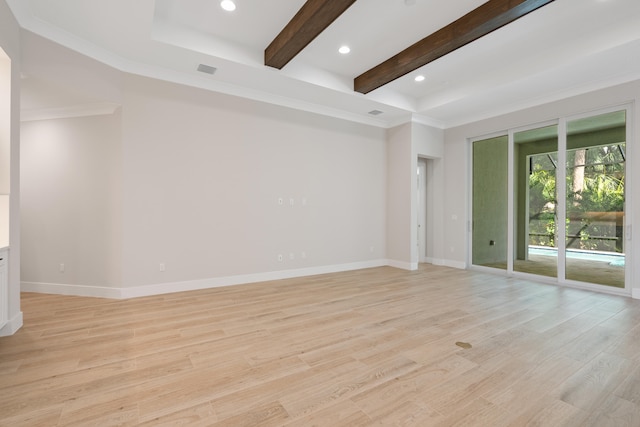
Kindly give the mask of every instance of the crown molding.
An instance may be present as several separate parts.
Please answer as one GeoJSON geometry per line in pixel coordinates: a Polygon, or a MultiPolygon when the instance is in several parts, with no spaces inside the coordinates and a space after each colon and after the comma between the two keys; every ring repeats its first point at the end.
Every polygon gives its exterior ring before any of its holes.
{"type": "Polygon", "coordinates": [[[21,110],[20,122],[25,122],[41,120],[59,119],[66,118],[82,117],[104,115],[112,115],[120,106],[119,104],[111,103],[96,103],[94,104],[88,104],[71,106],[36,109],[25,109],[21,110]]]}

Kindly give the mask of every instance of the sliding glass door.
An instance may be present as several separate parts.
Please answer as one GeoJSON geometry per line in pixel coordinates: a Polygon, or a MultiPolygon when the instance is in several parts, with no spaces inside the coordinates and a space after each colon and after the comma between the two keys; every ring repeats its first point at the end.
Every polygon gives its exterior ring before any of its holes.
{"type": "Polygon", "coordinates": [[[625,288],[625,242],[624,235],[625,223],[626,115],[624,110],[610,113],[567,121],[566,189],[566,220],[567,226],[565,250],[566,266],[566,279],[620,288],[625,288]]]}
{"type": "Polygon", "coordinates": [[[621,288],[625,288],[625,209],[627,112],[622,110],[580,117],[533,128],[511,131],[501,136],[472,141],[472,199],[471,260],[473,265],[547,277],[563,283],[575,282],[621,288]]]}
{"type": "Polygon", "coordinates": [[[506,270],[508,255],[508,146],[508,135],[504,135],[473,142],[473,225],[472,229],[473,237],[472,261],[474,265],[481,265],[506,270]]]}
{"type": "Polygon", "coordinates": [[[552,277],[557,277],[558,252],[558,210],[556,182],[557,178],[558,150],[558,126],[555,124],[514,133],[514,201],[515,205],[514,216],[515,231],[514,236],[513,269],[516,271],[552,277]]]}

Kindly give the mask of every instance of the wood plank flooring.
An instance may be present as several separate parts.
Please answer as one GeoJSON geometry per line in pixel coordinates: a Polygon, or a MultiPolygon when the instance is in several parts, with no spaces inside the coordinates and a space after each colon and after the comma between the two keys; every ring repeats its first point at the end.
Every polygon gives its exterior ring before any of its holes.
{"type": "Polygon", "coordinates": [[[15,336],[0,338],[0,426],[373,426],[640,426],[640,301],[615,296],[466,271],[426,265],[414,272],[382,268],[126,300],[97,299],[27,293],[22,296],[24,326],[15,336]]]}

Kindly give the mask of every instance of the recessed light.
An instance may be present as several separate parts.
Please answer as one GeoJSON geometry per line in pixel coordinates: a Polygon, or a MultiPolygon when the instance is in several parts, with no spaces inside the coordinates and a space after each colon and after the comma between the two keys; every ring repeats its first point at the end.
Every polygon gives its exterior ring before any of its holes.
{"type": "Polygon", "coordinates": [[[425,76],[423,75],[419,75],[414,78],[414,80],[417,82],[421,82],[425,80],[425,76]]]}
{"type": "Polygon", "coordinates": [[[344,54],[348,54],[350,52],[350,48],[348,46],[344,45],[338,49],[339,53],[344,54]]]}
{"type": "Polygon", "coordinates": [[[236,5],[234,1],[232,0],[223,0],[220,2],[220,6],[226,11],[233,11],[236,9],[236,5]]]}

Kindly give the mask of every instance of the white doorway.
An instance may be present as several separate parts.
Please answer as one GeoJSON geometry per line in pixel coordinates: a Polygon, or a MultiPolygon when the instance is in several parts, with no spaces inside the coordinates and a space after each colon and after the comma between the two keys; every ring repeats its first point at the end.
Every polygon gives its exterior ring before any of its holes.
{"type": "Polygon", "coordinates": [[[430,159],[418,158],[417,177],[417,228],[416,226],[417,234],[418,258],[418,263],[431,263],[433,258],[432,252],[429,248],[429,240],[428,236],[432,235],[430,232],[429,221],[429,217],[427,213],[427,209],[429,205],[429,197],[431,193],[427,185],[432,181],[427,178],[430,171],[429,164],[430,159]]]}

